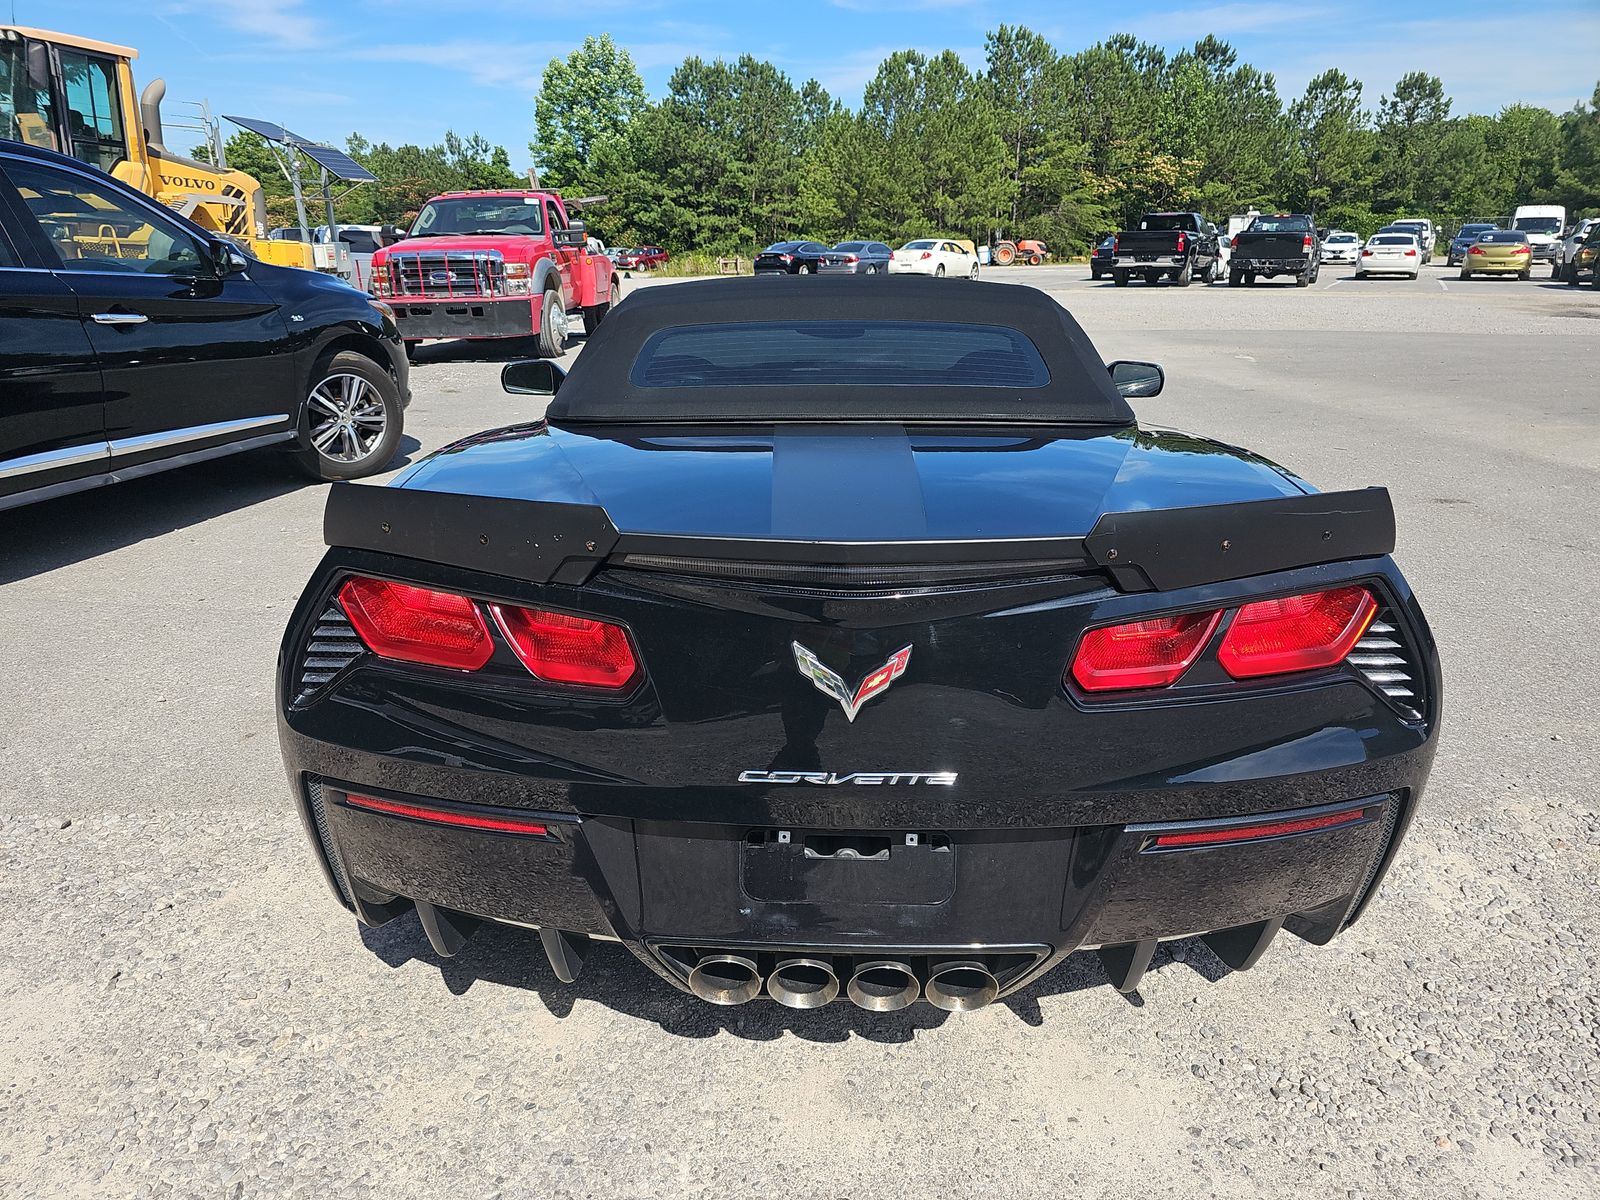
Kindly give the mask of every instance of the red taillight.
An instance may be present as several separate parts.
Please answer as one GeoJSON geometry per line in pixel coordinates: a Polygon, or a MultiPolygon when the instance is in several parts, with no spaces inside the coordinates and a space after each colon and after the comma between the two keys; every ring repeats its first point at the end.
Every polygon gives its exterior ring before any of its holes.
{"type": "Polygon", "coordinates": [[[492,656],[493,644],[485,622],[475,603],[464,595],[389,581],[354,576],[340,588],[339,600],[362,643],[383,658],[468,670],[480,669],[492,656]]]}
{"type": "Polygon", "coordinates": [[[1070,670],[1077,684],[1088,692],[1165,686],[1177,680],[1192,665],[1222,618],[1220,610],[1149,619],[1091,630],[1082,636],[1070,670]]]}
{"type": "Polygon", "coordinates": [[[1160,834],[1149,845],[1149,849],[1169,849],[1264,839],[1325,829],[1359,822],[1367,816],[1368,808],[1360,807],[1339,812],[1272,822],[1203,830],[1187,833],[1160,834]]]}
{"type": "Polygon", "coordinates": [[[1531,246],[1518,246],[1513,249],[1512,254],[1518,254],[1531,253],[1531,246]]]}
{"type": "Polygon", "coordinates": [[[1486,253],[1482,246],[1475,245],[1470,247],[1468,253],[1481,255],[1486,253]]]}
{"type": "Polygon", "coordinates": [[[1230,248],[1234,249],[1238,249],[1238,236],[1234,235],[1230,240],[1230,248]]]}
{"type": "Polygon", "coordinates": [[[369,811],[427,822],[483,831],[526,834],[533,836],[549,836],[548,825],[515,817],[503,817],[468,811],[444,809],[353,794],[345,794],[345,800],[350,806],[369,811]]]}
{"type": "Polygon", "coordinates": [[[1372,250],[1364,248],[1361,252],[1362,256],[1372,256],[1374,252],[1372,250]]]}
{"type": "Polygon", "coordinates": [[[857,263],[859,260],[859,256],[854,254],[844,255],[844,261],[851,263],[857,263]]]}
{"type": "Polygon", "coordinates": [[[925,251],[920,254],[920,259],[928,259],[934,256],[931,251],[925,251]]]}
{"type": "Polygon", "coordinates": [[[1233,678],[1250,678],[1326,667],[1341,663],[1366,630],[1378,607],[1366,588],[1354,586],[1251,603],[1242,607],[1229,627],[1218,653],[1218,661],[1233,678]]]}
{"type": "Polygon", "coordinates": [[[1310,249],[1313,245],[1313,239],[1311,235],[1305,235],[1303,238],[1303,248],[1310,249]]]}
{"type": "Polygon", "coordinates": [[[1186,243],[1185,233],[1179,230],[1177,237],[1176,252],[1181,253],[1185,251],[1186,243]]]}
{"type": "Polygon", "coordinates": [[[1418,257],[1418,252],[1414,249],[1406,249],[1403,255],[1410,257],[1418,257]]]}
{"type": "Polygon", "coordinates": [[[547,611],[507,605],[490,605],[490,612],[518,658],[536,678],[548,682],[617,690],[627,687],[637,672],[637,662],[627,633],[622,627],[603,621],[547,611]]]}
{"type": "Polygon", "coordinates": [[[1120,241],[1120,237],[1115,235],[1113,239],[1112,254],[1115,255],[1119,253],[1120,241]]]}

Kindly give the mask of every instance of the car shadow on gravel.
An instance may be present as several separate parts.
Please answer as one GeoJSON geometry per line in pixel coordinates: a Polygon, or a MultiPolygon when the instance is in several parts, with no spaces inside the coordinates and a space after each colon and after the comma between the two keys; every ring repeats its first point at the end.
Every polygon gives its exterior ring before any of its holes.
{"type": "MultiPolygon", "coordinates": [[[[17,581],[97,557],[278,498],[301,489],[324,486],[300,474],[280,451],[264,450],[235,455],[0,512],[0,584],[17,581]]],[[[402,436],[397,455],[385,470],[394,471],[408,464],[422,446],[415,437],[402,436]]]]}
{"type": "MultiPolygon", "coordinates": [[[[500,925],[484,924],[454,958],[440,958],[431,948],[414,911],[377,929],[357,926],[364,946],[393,970],[421,967],[437,970],[448,992],[460,996],[479,983],[516,988],[533,993],[549,1013],[564,1020],[580,1001],[589,1001],[638,1019],[651,1021],[671,1036],[708,1039],[724,1032],[753,1041],[774,1040],[787,1034],[814,1042],[842,1042],[852,1037],[887,1044],[910,1042],[919,1031],[935,1029],[957,1016],[920,1002],[895,1013],[871,1013],[841,1000],[814,1011],[792,1010],[764,1000],[734,1007],[718,1007],[679,991],[658,977],[621,945],[595,943],[578,980],[569,986],[555,979],[536,932],[500,925]]],[[[1078,952],[1030,986],[998,1002],[1024,1024],[1040,1028],[1045,1022],[1041,999],[1110,986],[1095,954],[1078,952]]],[[[1198,938],[1162,945],[1149,971],[1187,970],[1212,983],[1231,973],[1198,938]]],[[[1145,1004],[1137,992],[1125,997],[1136,1008],[1145,1004]]]]}

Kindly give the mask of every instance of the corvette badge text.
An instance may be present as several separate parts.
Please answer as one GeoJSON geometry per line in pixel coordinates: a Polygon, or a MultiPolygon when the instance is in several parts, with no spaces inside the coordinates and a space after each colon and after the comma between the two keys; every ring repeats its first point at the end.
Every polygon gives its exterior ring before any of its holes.
{"type": "Polygon", "coordinates": [[[843,774],[827,772],[777,771],[742,771],[738,782],[780,785],[809,784],[820,786],[856,785],[875,786],[904,784],[909,785],[954,786],[958,777],[957,772],[855,772],[843,774]]]}

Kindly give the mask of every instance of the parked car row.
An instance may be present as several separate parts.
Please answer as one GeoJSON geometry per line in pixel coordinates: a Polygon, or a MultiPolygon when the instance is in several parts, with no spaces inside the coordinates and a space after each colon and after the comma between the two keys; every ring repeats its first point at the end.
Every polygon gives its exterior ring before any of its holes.
{"type": "Polygon", "coordinates": [[[652,245],[630,248],[612,248],[607,253],[612,262],[618,269],[631,270],[648,270],[669,262],[670,254],[661,247],[652,245]]]}
{"type": "Polygon", "coordinates": [[[911,240],[896,251],[883,242],[859,240],[841,242],[831,248],[811,239],[776,242],[760,252],[754,260],[754,275],[854,274],[858,275],[911,274],[976,280],[979,276],[979,261],[974,244],[967,240],[937,237],[911,240]]]}

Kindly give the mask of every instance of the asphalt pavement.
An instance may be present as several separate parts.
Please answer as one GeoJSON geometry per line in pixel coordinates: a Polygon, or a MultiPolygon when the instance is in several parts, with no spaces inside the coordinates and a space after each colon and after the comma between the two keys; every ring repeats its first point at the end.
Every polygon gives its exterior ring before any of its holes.
{"type": "MultiPolygon", "coordinates": [[[[1595,895],[1600,871],[1600,642],[1600,290],[1510,279],[1461,280],[1438,263],[1416,280],[1355,280],[1341,267],[1303,291],[1284,280],[1248,288],[1091,284],[1085,267],[996,268],[987,277],[1048,289],[1072,309],[1105,355],[1162,362],[1168,391],[1136,405],[1142,420],[1251,446],[1325,488],[1387,484],[1398,509],[1400,561],[1430,614],[1445,667],[1445,725],[1430,791],[1396,867],[1365,921],[1324,949],[1282,937],[1255,970],[1230,974],[1198,940],[1163,948],[1136,998],[1111,991],[1093,955],[1080,955],[1022,994],[975,1014],[711,1007],[669,989],[619,947],[601,947],[576,986],[555,981],[531,932],[491,928],[448,963],[432,955],[414,917],[365,933],[326,895],[291,810],[273,728],[272,669],[287,613],[321,552],[322,487],[307,485],[270,453],[224,460],[0,515],[0,625],[7,682],[0,704],[0,1197],[917,1197],[984,1194],[1119,1197],[1591,1197],[1600,1193],[1600,989],[1595,895]]],[[[411,460],[469,432],[538,416],[539,404],[498,390],[502,346],[447,342],[423,348],[404,447],[411,460]]]]}

